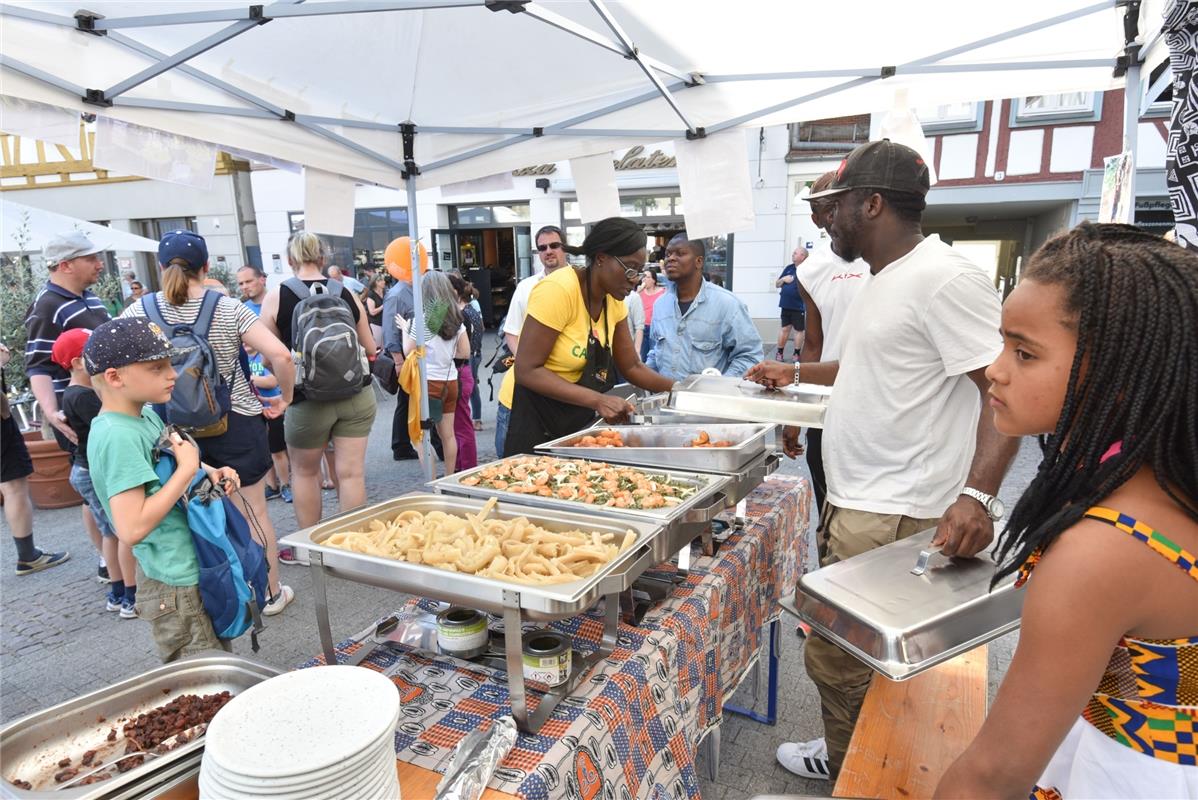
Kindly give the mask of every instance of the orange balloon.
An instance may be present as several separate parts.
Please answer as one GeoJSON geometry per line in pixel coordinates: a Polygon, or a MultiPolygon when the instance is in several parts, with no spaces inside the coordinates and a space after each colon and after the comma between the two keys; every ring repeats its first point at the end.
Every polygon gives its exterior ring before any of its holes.
{"type": "MultiPolygon", "coordinates": [[[[397,280],[410,283],[412,278],[411,267],[411,261],[412,257],[410,236],[403,236],[392,241],[385,250],[384,259],[386,268],[391,276],[397,280]]],[[[418,243],[418,255],[421,274],[428,272],[428,252],[423,243],[418,243]]]]}

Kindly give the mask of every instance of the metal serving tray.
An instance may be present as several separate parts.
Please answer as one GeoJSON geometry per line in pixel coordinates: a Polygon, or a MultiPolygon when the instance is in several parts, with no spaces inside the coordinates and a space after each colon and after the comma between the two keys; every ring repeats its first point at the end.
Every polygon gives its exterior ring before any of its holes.
{"type": "Polygon", "coordinates": [[[819,632],[892,680],[902,681],[1019,627],[1024,593],[1014,588],[1014,575],[1006,577],[992,592],[988,587],[996,566],[989,551],[971,559],[950,559],[937,553],[930,543],[935,531],[931,529],[807,574],[800,579],[795,596],[798,613],[819,632]],[[923,551],[932,554],[922,575],[912,574],[923,551]]]}
{"type": "Polygon", "coordinates": [[[207,695],[227,690],[235,694],[282,672],[278,669],[252,660],[227,654],[199,656],[171,663],[9,723],[0,732],[0,798],[57,798],[62,799],[132,797],[140,795],[142,787],[157,782],[162,775],[182,770],[185,764],[198,760],[204,741],[203,736],[110,779],[95,784],[56,789],[52,780],[59,760],[68,757],[75,761],[87,750],[94,749],[105,764],[124,752],[126,742],[119,730],[125,721],[156,708],[183,694],[207,695]],[[31,782],[38,790],[22,790],[9,783],[15,777],[31,782]],[[109,743],[105,737],[112,726],[118,729],[117,741],[109,743]]]}
{"type": "Polygon", "coordinates": [[[766,439],[773,425],[717,423],[703,426],[687,425],[597,426],[536,446],[537,451],[569,458],[596,459],[614,463],[663,468],[679,468],[707,472],[738,473],[765,453],[766,439]],[[595,436],[602,430],[617,430],[622,436],[626,446],[607,448],[585,447],[577,444],[585,436],[595,436]],[[701,431],[706,432],[712,441],[732,441],[734,446],[717,448],[699,448],[687,446],[701,431]]]}
{"type": "MultiPolygon", "coordinates": [[[[660,563],[674,554],[684,544],[699,535],[696,526],[704,527],[726,507],[726,499],[723,492],[729,482],[728,476],[716,473],[680,472],[658,468],[637,467],[651,474],[662,475],[674,480],[688,482],[699,489],[684,502],[672,508],[652,509],[620,509],[534,495],[523,495],[481,486],[466,486],[461,480],[489,467],[527,456],[521,455],[483,465],[472,470],[457,473],[432,481],[428,485],[439,493],[486,499],[493,497],[538,508],[569,511],[596,520],[607,520],[610,524],[625,525],[627,520],[638,520],[664,526],[665,531],[657,536],[654,545],[655,563],[660,563]]],[[[600,459],[587,459],[600,463],[607,463],[600,459]]]]}
{"type": "Polygon", "coordinates": [[[700,414],[750,422],[822,428],[831,388],[805,384],[773,390],[736,378],[717,376],[695,375],[676,383],[663,408],[686,414],[700,414]]]}
{"type": "Polygon", "coordinates": [[[657,550],[656,540],[663,530],[662,523],[643,519],[595,517],[521,504],[522,496],[496,492],[501,499],[487,518],[507,520],[523,517],[551,531],[583,530],[621,535],[630,528],[638,536],[633,546],[591,576],[565,584],[531,585],[440,569],[436,567],[358,553],[322,544],[337,532],[365,529],[372,520],[390,521],[404,511],[441,512],[462,516],[475,515],[486,503],[482,500],[436,494],[414,493],[343,514],[287,536],[280,541],[280,546],[296,548],[302,553],[320,552],[325,570],[336,577],[499,614],[504,613],[504,593],[519,592],[520,607],[528,619],[546,621],[573,616],[591,607],[602,595],[625,590],[640,573],[657,562],[652,560],[657,550]]]}

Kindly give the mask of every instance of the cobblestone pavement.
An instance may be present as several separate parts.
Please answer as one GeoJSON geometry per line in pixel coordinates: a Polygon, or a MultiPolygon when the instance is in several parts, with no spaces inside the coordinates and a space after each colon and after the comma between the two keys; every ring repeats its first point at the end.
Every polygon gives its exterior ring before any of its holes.
{"type": "MultiPolygon", "coordinates": [[[[105,611],[104,590],[96,581],[97,557],[81,528],[78,508],[35,512],[35,538],[40,548],[72,552],[68,564],[19,579],[11,571],[15,555],[5,526],[0,564],[0,720],[7,721],[158,666],[147,624],[105,611]]],[[[718,781],[701,780],[706,800],[749,797],[764,793],[828,794],[831,785],[793,777],[777,764],[773,756],[778,742],[817,738],[820,734],[818,697],[802,666],[802,641],[784,619],[778,725],[771,727],[729,715],[722,727],[722,751],[718,781]]],[[[310,580],[305,567],[283,566],[283,581],[296,589],[296,601],[282,614],[268,619],[259,658],[281,668],[294,668],[319,650],[310,580]]],[[[367,455],[368,500],[373,503],[419,488],[425,478],[416,461],[393,462],[389,445],[394,400],[381,400],[367,455]]],[[[398,605],[404,598],[389,591],[333,580],[329,588],[331,620],[335,639],[348,637],[398,605]]],[[[1034,474],[1039,454],[1033,442],[1026,443],[1001,493],[1009,508],[1034,474]]],[[[1009,662],[1016,637],[1009,636],[991,646],[991,697],[1009,662]]],[[[494,458],[494,402],[488,402],[483,385],[485,430],[478,434],[480,461],[494,458]]],[[[278,500],[268,503],[279,536],[296,529],[291,506],[278,500]]],[[[249,636],[234,642],[234,653],[250,656],[249,636]]],[[[805,475],[805,464],[787,461],[781,471],[805,475]]],[[[746,706],[753,700],[744,686],[735,701],[746,706]]],[[[335,493],[325,492],[325,508],[335,510],[335,493]]],[[[764,678],[760,703],[765,703],[764,678]]]]}

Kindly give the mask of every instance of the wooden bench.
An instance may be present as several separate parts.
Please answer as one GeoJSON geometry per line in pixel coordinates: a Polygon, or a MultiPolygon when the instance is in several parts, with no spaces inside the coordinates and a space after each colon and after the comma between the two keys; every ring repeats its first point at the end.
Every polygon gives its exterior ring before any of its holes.
{"type": "Polygon", "coordinates": [[[930,798],[941,776],[975,737],[986,715],[988,687],[988,648],[984,645],[906,681],[895,682],[875,673],[832,796],[843,798],[895,798],[903,800],[930,798]]]}

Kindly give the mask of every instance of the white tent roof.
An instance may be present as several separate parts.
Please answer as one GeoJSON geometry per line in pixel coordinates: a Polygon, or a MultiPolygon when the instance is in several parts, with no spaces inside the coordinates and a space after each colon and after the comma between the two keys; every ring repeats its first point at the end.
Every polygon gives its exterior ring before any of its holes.
{"type": "Polygon", "coordinates": [[[96,245],[108,250],[157,252],[158,241],[90,222],[0,198],[0,230],[3,234],[3,239],[0,243],[0,251],[13,252],[19,248],[19,237],[24,237],[24,249],[31,253],[40,252],[48,240],[60,234],[78,231],[86,234],[96,245]]]}
{"type": "MultiPolygon", "coordinates": [[[[415,123],[414,155],[422,188],[526,166],[703,132],[889,109],[896,89],[905,89],[912,106],[1115,87],[1114,62],[1124,49],[1122,11],[1113,0],[1012,0],[983,8],[960,0],[859,0],[822,4],[782,0],[538,0],[317,0],[249,6],[244,2],[86,2],[85,8],[104,17],[93,24],[100,36],[80,31],[73,16],[81,0],[13,0],[2,5],[4,58],[0,75],[4,94],[98,114],[387,186],[401,186],[404,152],[399,123],[415,123]],[[112,106],[84,103],[86,91],[97,90],[112,106]],[[260,7],[266,24],[250,17],[260,7]]],[[[1140,30],[1155,38],[1163,0],[1147,0],[1141,8],[1140,30]]]]}

